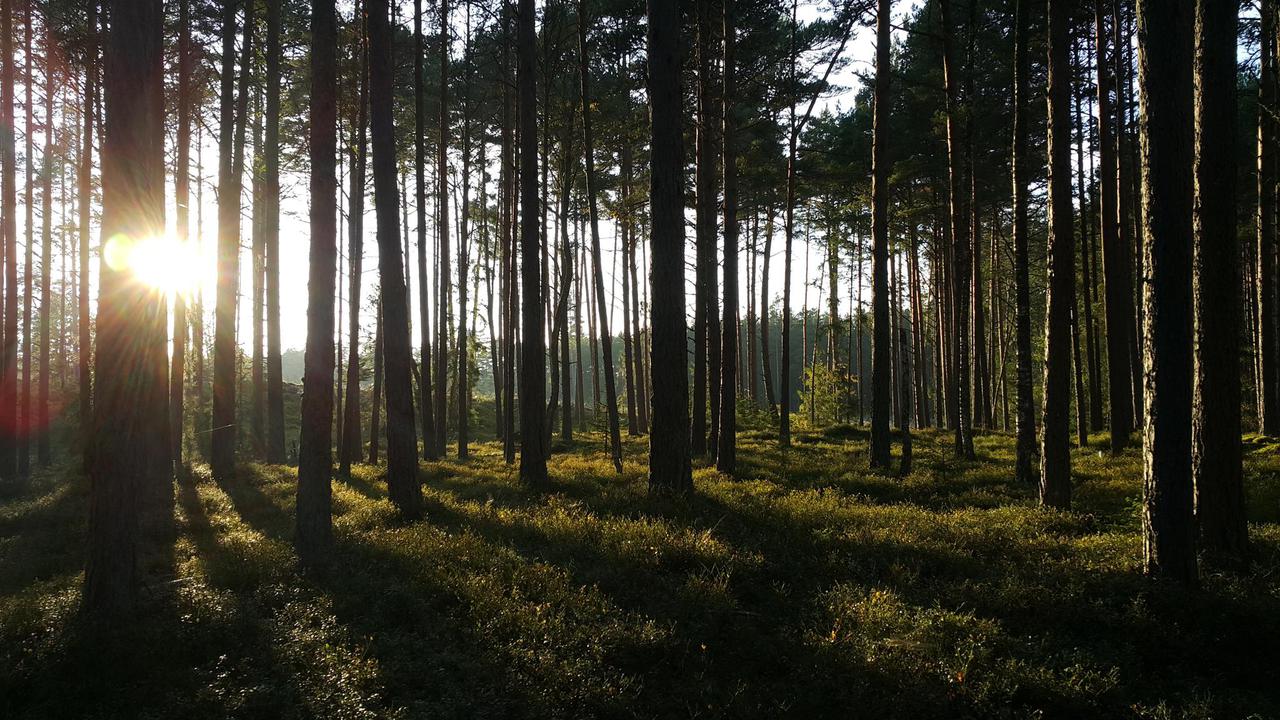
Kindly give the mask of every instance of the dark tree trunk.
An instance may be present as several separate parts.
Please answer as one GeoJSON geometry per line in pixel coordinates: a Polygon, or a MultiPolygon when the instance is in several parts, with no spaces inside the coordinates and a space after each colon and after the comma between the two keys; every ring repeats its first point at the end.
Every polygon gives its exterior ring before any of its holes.
{"type": "Polygon", "coordinates": [[[1071,362],[1071,318],[1074,301],[1074,248],[1070,154],[1070,44],[1069,11],[1065,0],[1050,0],[1048,59],[1049,81],[1048,97],[1049,111],[1048,147],[1049,169],[1049,223],[1044,392],[1040,501],[1044,506],[1062,509],[1069,508],[1071,496],[1070,426],[1071,362]]]}
{"type": "Polygon", "coordinates": [[[1100,166],[1100,213],[1106,300],[1108,365],[1111,414],[1111,452],[1118,453],[1127,445],[1133,428],[1131,383],[1132,371],[1129,361],[1129,336],[1134,310],[1132,302],[1133,292],[1129,279],[1128,248],[1120,236],[1117,202],[1117,175],[1116,144],[1112,136],[1113,112],[1110,99],[1113,82],[1106,57],[1106,35],[1103,29],[1105,0],[1096,0],[1096,21],[1100,166]]]}
{"type": "MultiPolygon", "coordinates": [[[[154,417],[149,401],[151,394],[168,395],[164,365],[157,375],[153,347],[138,338],[164,337],[165,318],[159,292],[131,280],[129,267],[104,262],[101,267],[96,356],[97,392],[89,452],[90,506],[83,607],[88,615],[98,621],[131,611],[135,593],[139,488],[151,479],[151,456],[157,438],[167,445],[167,416],[154,417]]],[[[164,134],[162,6],[160,0],[116,0],[111,7],[112,24],[106,40],[104,81],[106,120],[103,142],[102,233],[116,243],[154,236],[164,230],[164,134]]],[[[7,2],[0,29],[9,37],[9,6],[7,2]]]]}
{"type": "MultiPolygon", "coordinates": [[[[589,82],[590,78],[586,32],[586,0],[579,0],[578,9],[579,78],[581,93],[586,191],[590,222],[592,274],[599,331],[604,367],[605,398],[611,456],[616,473],[622,473],[622,455],[612,337],[609,328],[608,306],[603,275],[599,232],[598,189],[594,158],[594,143],[589,82]]],[[[593,367],[595,354],[593,349],[593,367]]]]}
{"type": "MultiPolygon", "coordinates": [[[[52,41],[52,33],[46,26],[44,66],[45,92],[45,134],[42,155],[41,186],[42,201],[40,305],[39,316],[39,380],[36,415],[33,430],[37,435],[37,461],[41,467],[49,467],[51,460],[49,421],[50,347],[51,315],[52,222],[53,212],[52,179],[56,162],[62,162],[54,157],[53,130],[54,121],[53,100],[57,92],[56,87],[52,41]]],[[[175,335],[175,357],[181,357],[180,350],[183,346],[179,335],[175,335]]],[[[180,423],[175,426],[174,437],[180,439],[180,423]]],[[[182,373],[175,375],[180,393],[182,373]]],[[[185,200],[180,200],[179,213],[184,213],[185,200]]],[[[175,311],[175,317],[180,317],[182,312],[179,306],[175,311]]],[[[186,164],[179,163],[184,174],[186,164]]],[[[185,225],[179,221],[179,233],[185,225]]],[[[180,457],[175,447],[174,458],[180,457]]],[[[59,314],[59,327],[63,326],[59,314]]]]}
{"type": "Polygon", "coordinates": [[[682,494],[692,490],[689,436],[685,309],[684,258],[682,99],[680,84],[680,10],[676,0],[648,0],[648,82],[651,136],[650,225],[652,250],[650,278],[653,382],[653,422],[650,444],[649,488],[652,493],[682,494]]]}
{"type": "Polygon", "coordinates": [[[544,444],[546,397],[546,350],[542,316],[544,310],[541,284],[542,258],[539,240],[539,210],[537,99],[535,9],[534,0],[518,0],[517,27],[520,194],[520,229],[521,277],[523,288],[521,307],[520,429],[521,445],[519,477],[527,486],[544,487],[548,481],[546,462],[549,449],[544,444]]]}
{"type": "Polygon", "coordinates": [[[414,65],[414,91],[415,113],[414,144],[415,204],[417,224],[417,262],[420,281],[419,295],[420,327],[420,361],[419,376],[424,459],[431,460],[440,457],[436,447],[431,341],[432,325],[430,321],[426,250],[427,244],[426,224],[425,125],[426,118],[424,57],[425,45],[422,31],[423,13],[421,0],[415,0],[414,33],[415,44],[414,65]]]}
{"type": "Polygon", "coordinates": [[[1280,347],[1277,342],[1276,242],[1276,201],[1278,121],[1275,116],[1277,108],[1276,9],[1275,0],[1261,0],[1261,76],[1259,82],[1258,113],[1258,156],[1257,179],[1258,184],[1257,259],[1257,288],[1259,312],[1259,351],[1261,371],[1258,414],[1261,431],[1267,435],[1280,435],[1280,358],[1276,357],[1280,347]]]}
{"type": "Polygon", "coordinates": [[[1027,134],[1030,61],[1028,55],[1030,0],[1016,0],[1014,77],[1015,76],[1012,162],[1015,313],[1015,325],[1017,368],[1016,391],[1017,395],[1015,476],[1020,483],[1031,485],[1040,483],[1035,460],[1037,435],[1032,387],[1032,364],[1027,206],[1028,202],[1028,183],[1031,174],[1027,134]]]}
{"type": "Polygon", "coordinates": [[[767,408],[771,416],[776,417],[777,411],[773,380],[770,346],[769,322],[771,309],[769,291],[770,266],[774,226],[773,211],[771,207],[766,210],[766,222],[763,270],[761,276],[760,309],[760,336],[763,378],[767,408]]]}
{"type": "Polygon", "coordinates": [[[285,441],[280,312],[280,282],[281,258],[279,240],[280,183],[279,176],[280,125],[282,0],[266,0],[266,108],[264,186],[264,217],[261,229],[264,234],[267,338],[266,379],[267,427],[266,458],[269,463],[285,463],[285,441]]]}
{"type": "Polygon", "coordinates": [[[383,324],[382,303],[380,298],[377,304],[375,326],[373,360],[373,374],[371,394],[369,445],[367,459],[368,464],[377,466],[380,456],[380,443],[382,435],[381,414],[383,403],[383,324]]]}
{"type": "MultiPolygon", "coordinates": [[[[700,457],[715,449],[708,447],[708,424],[707,409],[709,385],[714,388],[708,373],[709,344],[719,342],[719,337],[709,337],[710,316],[714,311],[715,275],[717,190],[715,179],[715,153],[711,119],[712,89],[711,85],[712,9],[710,0],[700,0],[696,4],[697,121],[695,131],[695,274],[693,374],[690,441],[692,454],[700,457]]],[[[714,425],[715,417],[709,423],[714,425]]]]}
{"type": "Polygon", "coordinates": [[[3,73],[0,77],[0,127],[7,128],[0,136],[0,174],[0,214],[2,218],[0,229],[0,252],[3,256],[4,293],[3,306],[3,343],[0,349],[0,481],[14,480],[16,473],[16,457],[18,441],[17,422],[17,366],[18,350],[17,233],[16,217],[17,205],[16,185],[15,104],[14,89],[17,55],[13,40],[13,0],[4,0],[0,15],[0,55],[4,58],[3,73]]]}
{"type": "Polygon", "coordinates": [[[875,94],[873,116],[872,177],[872,280],[873,328],[872,351],[872,416],[870,462],[872,468],[888,469],[890,463],[890,340],[887,265],[889,248],[888,221],[888,180],[890,169],[888,154],[891,67],[890,60],[890,0],[878,0],[875,94]]]}
{"type": "MultiPolygon", "coordinates": [[[[78,254],[78,330],[79,408],[81,420],[91,418],[92,377],[91,373],[92,343],[90,312],[90,246],[93,161],[97,73],[98,67],[96,38],[98,0],[89,0],[87,14],[88,46],[86,50],[86,72],[83,97],[83,122],[77,183],[79,239],[78,254]]],[[[0,99],[6,109],[12,106],[12,97],[7,100],[0,99]]],[[[230,33],[234,35],[234,8],[230,11],[232,26],[230,33]]],[[[82,439],[87,450],[89,437],[82,439]]],[[[12,57],[11,47],[5,55],[12,57]]],[[[10,37],[9,31],[5,31],[5,39],[10,37]]]]}
{"type": "Polygon", "coordinates": [[[973,459],[970,378],[969,303],[971,272],[969,258],[968,216],[963,206],[964,188],[960,142],[961,134],[956,76],[957,68],[953,43],[953,26],[950,0],[941,0],[944,50],[944,78],[946,94],[946,128],[948,150],[950,213],[950,238],[954,256],[952,279],[955,325],[952,342],[954,375],[951,385],[956,396],[955,453],[958,457],[973,459]]]}
{"type": "MultiPolygon", "coordinates": [[[[243,164],[243,123],[247,101],[248,63],[241,61],[238,101],[236,97],[234,68],[235,0],[225,0],[223,23],[222,69],[219,144],[218,242],[217,299],[215,313],[214,376],[211,467],[218,480],[229,480],[234,470],[236,447],[236,314],[239,274],[241,172],[243,164]]],[[[245,4],[244,59],[248,60],[251,50],[253,0],[245,4]]]]}
{"type": "Polygon", "coordinates": [[[393,36],[388,14],[388,0],[370,0],[368,7],[368,26],[370,65],[370,124],[379,258],[380,293],[383,322],[383,364],[387,409],[387,480],[390,498],[405,519],[415,519],[421,512],[412,385],[408,306],[399,230],[399,201],[396,183],[396,152],[393,119],[393,36]]]}
{"type": "Polygon", "coordinates": [[[716,466],[720,472],[731,475],[736,471],[736,430],[738,334],[738,256],[739,234],[738,210],[736,88],[735,48],[736,42],[736,9],[732,0],[722,0],[723,66],[722,117],[724,212],[723,304],[721,360],[719,387],[720,394],[716,466]]]}
{"type": "Polygon", "coordinates": [[[363,267],[363,224],[366,181],[369,74],[369,53],[365,18],[357,6],[356,18],[359,25],[359,71],[356,114],[351,155],[352,169],[349,188],[348,251],[348,338],[345,391],[339,447],[339,474],[349,478],[351,463],[359,461],[362,453],[361,388],[361,366],[359,350],[360,315],[363,267]]]}
{"type": "Polygon", "coordinates": [[[1196,247],[1195,269],[1196,329],[1196,371],[1193,425],[1193,452],[1196,519],[1204,549],[1237,561],[1247,556],[1248,538],[1242,478],[1241,434],[1241,384],[1238,353],[1241,323],[1240,247],[1236,221],[1236,68],[1237,8],[1229,3],[1201,0],[1197,1],[1196,98],[1196,247]]]}
{"type": "Polygon", "coordinates": [[[437,390],[434,396],[435,406],[435,443],[437,455],[442,457],[446,453],[448,361],[447,347],[451,288],[450,275],[449,188],[447,154],[449,134],[449,53],[450,39],[448,30],[449,0],[440,0],[441,35],[439,53],[440,71],[437,152],[437,222],[438,242],[437,263],[438,267],[436,356],[434,386],[437,390]]]}
{"type": "Polygon", "coordinates": [[[1139,120],[1142,154],[1142,203],[1144,222],[1144,390],[1146,427],[1143,437],[1144,471],[1144,571],[1149,575],[1193,585],[1197,579],[1192,466],[1193,322],[1192,312],[1194,119],[1193,108],[1194,1],[1178,0],[1156,3],[1138,0],[1139,88],[1143,101],[1139,120]]]}
{"type": "Polygon", "coordinates": [[[470,347],[467,312],[470,284],[468,276],[469,262],[470,177],[471,147],[471,79],[473,64],[471,54],[470,7],[468,3],[466,15],[466,43],[464,51],[464,86],[466,95],[463,101],[462,176],[463,187],[458,248],[458,271],[459,307],[456,355],[457,415],[458,456],[460,460],[468,459],[470,396],[470,387],[468,378],[470,347]]]}
{"type": "MultiPolygon", "coordinates": [[[[178,119],[175,176],[175,198],[177,240],[186,245],[189,241],[191,105],[191,59],[190,0],[181,0],[179,4],[179,22],[177,50],[177,107],[178,119]]],[[[169,381],[169,411],[171,456],[176,470],[183,462],[183,434],[186,342],[187,336],[186,295],[179,291],[174,297],[172,348],[169,381]]],[[[42,379],[41,396],[42,411],[41,428],[47,426],[47,386],[42,379]]],[[[47,251],[43,256],[45,260],[45,279],[42,297],[48,297],[47,283],[48,257],[47,251]]],[[[42,457],[47,454],[47,434],[41,433],[42,457]]],[[[42,325],[47,326],[47,314],[42,306],[42,325]]],[[[42,328],[42,345],[47,342],[47,328],[42,328]]],[[[46,135],[46,148],[50,143],[50,136],[46,135]]],[[[51,113],[48,124],[52,124],[51,113]]]]}
{"type": "Polygon", "coordinates": [[[304,566],[314,566],[326,560],[332,544],[331,491],[332,459],[331,430],[334,410],[334,298],[337,255],[337,180],[335,172],[337,147],[336,122],[337,77],[336,62],[337,29],[334,0],[311,0],[312,43],[310,57],[311,89],[309,106],[310,214],[310,238],[307,331],[304,367],[296,517],[296,540],[299,557],[304,566]]]}

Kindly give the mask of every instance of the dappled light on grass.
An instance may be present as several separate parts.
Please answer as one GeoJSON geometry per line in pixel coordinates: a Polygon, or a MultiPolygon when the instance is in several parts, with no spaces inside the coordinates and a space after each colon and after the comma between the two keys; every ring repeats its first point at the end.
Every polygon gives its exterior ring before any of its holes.
{"type": "MultiPolygon", "coordinates": [[[[425,521],[404,525],[386,497],[382,468],[356,464],[351,480],[334,482],[336,550],[330,567],[301,576],[292,547],[295,471],[285,466],[247,465],[232,481],[215,485],[202,467],[178,486],[178,529],[170,557],[152,558],[141,621],[105,645],[87,643],[74,628],[85,482],[65,470],[34,481],[26,493],[0,501],[0,716],[41,717],[63,709],[186,717],[575,717],[620,716],[845,717],[851,712],[886,717],[1027,715],[1043,709],[1082,715],[1217,717],[1275,713],[1277,566],[1280,531],[1261,506],[1252,529],[1259,562],[1250,574],[1212,573],[1199,594],[1152,586],[1139,575],[1139,457],[1075,453],[1077,511],[1065,513],[1036,508],[1034,491],[1012,479],[1012,438],[996,435],[976,437],[977,462],[954,462],[947,433],[917,432],[915,470],[905,478],[867,471],[864,431],[846,428],[798,433],[795,447],[783,454],[769,435],[742,434],[739,480],[696,465],[696,494],[684,500],[654,499],[646,491],[645,437],[626,440],[623,476],[616,476],[597,436],[588,436],[551,458],[549,489],[539,494],[521,485],[496,445],[480,444],[465,465],[449,460],[422,464],[425,521]],[[70,671],[96,679],[69,693],[53,679],[70,671]]],[[[1245,457],[1251,497],[1275,493],[1280,457],[1260,447],[1245,457]]]]}

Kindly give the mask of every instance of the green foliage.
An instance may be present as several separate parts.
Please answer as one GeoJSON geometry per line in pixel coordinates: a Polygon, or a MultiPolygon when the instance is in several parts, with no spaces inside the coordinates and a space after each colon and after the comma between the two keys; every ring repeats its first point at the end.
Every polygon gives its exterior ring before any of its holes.
{"type": "Polygon", "coordinates": [[[801,397],[801,404],[796,416],[809,426],[820,428],[847,421],[857,414],[858,378],[842,364],[831,370],[825,364],[819,363],[805,369],[801,397]]]}
{"type": "Polygon", "coordinates": [[[134,623],[104,631],[77,623],[87,483],[69,467],[38,475],[21,487],[0,487],[0,717],[336,717],[850,717],[1266,717],[1278,715],[1280,533],[1275,506],[1280,459],[1265,439],[1250,440],[1246,458],[1255,564],[1247,574],[1210,572],[1196,593],[1151,583],[1140,577],[1141,527],[1131,508],[1140,491],[1140,457],[1081,450],[1074,455],[1077,511],[1052,513],[1035,507],[1035,490],[1012,481],[1013,439],[995,434],[976,437],[978,461],[954,461],[947,433],[916,431],[916,471],[903,478],[868,472],[864,429],[845,425],[800,433],[784,454],[768,429],[740,433],[739,479],[695,468],[696,496],[681,502],[647,496],[644,438],[627,440],[624,475],[615,477],[596,433],[551,458],[552,490],[542,495],[523,488],[494,443],[477,444],[472,462],[423,464],[425,522],[398,524],[377,467],[355,465],[351,482],[334,484],[336,548],[329,568],[302,576],[292,549],[295,473],[288,467],[251,465],[220,487],[200,468],[179,483],[173,523],[146,525],[140,615],[134,623]]]}

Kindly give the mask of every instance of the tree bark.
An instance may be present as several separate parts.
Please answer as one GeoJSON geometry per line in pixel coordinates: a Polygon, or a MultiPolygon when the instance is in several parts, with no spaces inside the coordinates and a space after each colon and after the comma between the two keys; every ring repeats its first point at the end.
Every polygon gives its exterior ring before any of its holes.
{"type": "Polygon", "coordinates": [[[735,57],[736,43],[736,8],[731,0],[722,0],[723,60],[722,120],[724,209],[723,310],[721,326],[722,339],[719,387],[720,395],[716,458],[717,471],[733,476],[736,470],[736,434],[738,331],[738,247],[739,243],[736,110],[737,96],[735,57]]]}
{"type": "Polygon", "coordinates": [[[520,200],[521,217],[520,228],[521,277],[523,288],[521,303],[520,434],[521,442],[519,477],[525,485],[537,488],[545,486],[548,481],[546,462],[548,454],[544,439],[546,399],[546,348],[543,330],[542,263],[539,240],[539,220],[538,145],[535,9],[534,0],[518,0],[517,27],[520,200]]]}
{"type": "Polygon", "coordinates": [[[890,341],[887,266],[889,248],[888,221],[888,180],[890,169],[888,154],[891,67],[890,42],[890,0],[878,0],[875,94],[873,116],[872,177],[872,280],[873,328],[872,351],[872,422],[869,460],[871,468],[886,469],[890,466],[890,341]]]}
{"type": "Polygon", "coordinates": [[[347,256],[348,274],[348,337],[345,390],[342,425],[339,444],[339,474],[349,479],[351,464],[360,460],[362,454],[361,387],[361,365],[359,349],[360,316],[363,267],[363,248],[367,154],[367,135],[369,88],[369,57],[367,19],[357,4],[356,20],[358,24],[359,68],[356,115],[351,154],[352,168],[349,187],[348,250],[347,256]]]}
{"type": "Polygon", "coordinates": [[[282,463],[286,461],[282,364],[281,353],[280,287],[281,256],[279,242],[280,181],[279,170],[280,125],[282,0],[266,0],[266,94],[264,192],[265,215],[262,227],[265,251],[267,348],[266,366],[267,380],[267,427],[266,458],[269,463],[282,463]]]}
{"type": "Polygon", "coordinates": [[[682,95],[680,84],[680,10],[676,0],[648,0],[648,87],[651,135],[650,224],[652,251],[650,276],[653,383],[653,423],[650,439],[649,488],[651,493],[682,494],[692,490],[689,438],[686,328],[685,321],[683,182],[682,95]]]}
{"type": "Polygon", "coordinates": [[[586,0],[578,0],[579,79],[581,92],[585,177],[591,236],[591,266],[597,312],[598,328],[604,367],[605,398],[611,457],[616,473],[622,473],[622,453],[616,383],[613,355],[613,339],[609,329],[609,317],[602,266],[602,256],[599,233],[598,188],[595,166],[590,84],[590,70],[588,60],[586,0]]]}
{"type": "Polygon", "coordinates": [[[1192,471],[1193,318],[1192,312],[1194,126],[1193,111],[1194,1],[1182,0],[1156,3],[1138,0],[1139,88],[1143,101],[1139,120],[1142,154],[1142,203],[1144,220],[1144,309],[1145,430],[1143,438],[1144,470],[1144,572],[1191,585],[1197,581],[1192,471]]]}
{"type": "Polygon", "coordinates": [[[1039,477],[1035,461],[1036,447],[1036,426],[1032,388],[1032,354],[1031,341],[1028,218],[1028,183],[1031,172],[1027,134],[1030,62],[1028,53],[1030,0],[1016,0],[1015,32],[1013,144],[1012,155],[1015,312],[1016,374],[1016,447],[1015,476],[1020,484],[1039,485],[1039,477]]]}
{"type": "Polygon", "coordinates": [[[309,107],[310,213],[310,235],[307,332],[304,367],[296,517],[296,545],[303,566],[314,566],[326,561],[332,545],[331,494],[332,450],[330,431],[334,408],[334,297],[337,255],[337,180],[335,172],[337,148],[336,122],[337,78],[336,58],[337,32],[334,0],[311,0],[312,42],[310,56],[311,91],[309,107]]]}
{"type": "MultiPolygon", "coordinates": [[[[98,68],[97,31],[98,0],[90,0],[87,4],[87,24],[88,46],[86,50],[86,67],[83,98],[83,122],[77,183],[79,239],[78,253],[79,257],[77,294],[78,306],[78,332],[79,408],[81,420],[91,418],[92,381],[91,366],[93,345],[90,312],[90,246],[93,160],[97,73],[98,68]]],[[[0,100],[6,108],[13,106],[11,96],[8,101],[0,100]]],[[[87,451],[88,437],[81,439],[87,451]]],[[[232,30],[234,34],[234,10],[232,10],[232,30]]],[[[10,37],[9,31],[5,31],[4,37],[10,37]]],[[[11,47],[6,56],[12,57],[11,47]]]]}
{"type": "Polygon", "coordinates": [[[416,432],[413,404],[408,308],[399,230],[399,201],[396,180],[396,152],[393,119],[393,34],[388,15],[388,0],[369,0],[368,13],[370,68],[370,123],[379,257],[380,291],[383,321],[383,364],[387,409],[387,480],[390,498],[404,519],[416,519],[421,513],[421,498],[417,472],[416,432]]]}
{"type": "Polygon", "coordinates": [[[953,26],[950,0],[941,0],[944,50],[944,78],[946,94],[946,128],[948,152],[948,179],[950,191],[950,236],[954,257],[954,271],[952,275],[955,326],[953,340],[954,374],[952,386],[956,395],[955,452],[957,457],[972,459],[973,455],[970,379],[969,303],[971,271],[969,261],[968,217],[963,206],[964,186],[959,145],[961,141],[960,112],[956,82],[957,67],[953,45],[953,26]]]}
{"type": "Polygon", "coordinates": [[[1072,215],[1070,153],[1070,42],[1069,11],[1065,0],[1049,0],[1048,91],[1049,118],[1048,141],[1049,175],[1049,223],[1043,424],[1040,494],[1041,505],[1064,510],[1070,507],[1071,491],[1070,426],[1069,418],[1071,385],[1071,316],[1074,303],[1074,244],[1072,215]]]}
{"type": "MultiPolygon", "coordinates": [[[[158,439],[167,444],[166,416],[154,417],[147,399],[152,392],[168,393],[164,366],[157,375],[152,346],[138,339],[163,336],[165,323],[159,292],[131,280],[128,263],[103,262],[101,268],[97,334],[97,413],[92,419],[89,472],[90,478],[89,549],[85,572],[83,610],[98,622],[133,610],[136,580],[138,488],[148,481],[152,469],[148,455],[158,439]]],[[[162,6],[160,0],[114,0],[105,51],[104,87],[107,113],[103,142],[103,197],[102,232],[112,243],[127,244],[164,232],[164,134],[162,6]]],[[[6,3],[1,28],[8,44],[10,3],[6,3]]]]}
{"type": "Polygon", "coordinates": [[[1236,42],[1238,26],[1237,8],[1228,3],[1199,0],[1196,5],[1197,21],[1196,74],[1196,178],[1195,229],[1196,371],[1193,416],[1193,453],[1196,517],[1202,545],[1206,551],[1239,561],[1248,555],[1248,537],[1242,476],[1241,423],[1241,384],[1238,353],[1241,323],[1240,247],[1236,222],[1236,42]]]}
{"type": "Polygon", "coordinates": [[[419,376],[424,459],[430,460],[439,458],[436,443],[432,372],[431,332],[429,297],[426,251],[427,244],[426,223],[425,124],[426,120],[424,55],[425,47],[422,29],[423,13],[421,0],[415,0],[414,31],[415,48],[414,59],[414,86],[415,118],[414,139],[415,205],[417,224],[417,262],[420,281],[419,296],[419,311],[420,361],[419,376]]]}

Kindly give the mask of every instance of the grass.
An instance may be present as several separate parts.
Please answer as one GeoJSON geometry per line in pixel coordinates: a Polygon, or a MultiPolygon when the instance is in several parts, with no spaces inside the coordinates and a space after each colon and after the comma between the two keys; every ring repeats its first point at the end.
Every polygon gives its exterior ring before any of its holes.
{"type": "Polygon", "coordinates": [[[643,440],[629,441],[623,477],[615,477],[596,435],[559,450],[551,462],[552,490],[541,495],[523,489],[494,444],[480,444],[472,461],[423,464],[426,521],[403,526],[386,499],[379,468],[359,465],[351,481],[335,483],[336,555],[326,571],[301,575],[291,547],[294,469],[248,464],[233,482],[214,484],[200,466],[179,483],[173,524],[147,528],[140,617],[125,627],[92,630],[76,621],[87,502],[86,481],[65,469],[45,472],[0,496],[0,717],[366,718],[1067,717],[1211,718],[1280,716],[1280,453],[1264,438],[1245,438],[1255,564],[1248,573],[1210,572],[1197,592],[1149,582],[1140,576],[1138,453],[1113,459],[1089,449],[1074,454],[1076,511],[1064,513],[1038,509],[1031,489],[1014,484],[1012,438],[994,433],[977,438],[977,462],[953,461],[946,434],[916,433],[916,471],[904,479],[865,471],[867,437],[856,427],[797,433],[795,448],[783,454],[765,432],[744,432],[740,439],[741,479],[731,480],[704,466],[695,471],[696,496],[679,502],[647,497],[643,440]]]}

